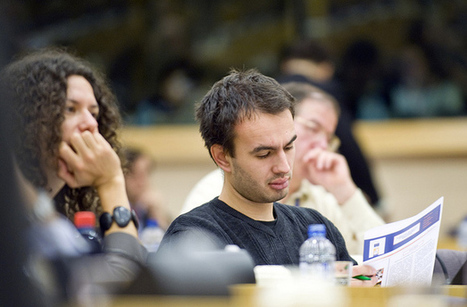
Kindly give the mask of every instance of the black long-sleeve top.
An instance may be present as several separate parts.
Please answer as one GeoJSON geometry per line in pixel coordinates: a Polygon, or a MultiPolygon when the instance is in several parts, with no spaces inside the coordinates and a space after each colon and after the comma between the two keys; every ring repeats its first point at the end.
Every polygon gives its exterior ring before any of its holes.
{"type": "Polygon", "coordinates": [[[182,235],[195,229],[200,229],[214,235],[220,245],[236,245],[245,250],[251,255],[256,265],[299,265],[299,249],[302,243],[308,238],[307,229],[310,224],[324,224],[326,228],[326,237],[336,246],[336,260],[348,260],[355,262],[350,256],[346,248],[344,239],[337,228],[327,219],[314,209],[289,206],[274,202],[274,221],[268,222],[254,220],[235,210],[217,198],[176,218],[168,229],[158,250],[164,250],[176,242],[182,235]]]}

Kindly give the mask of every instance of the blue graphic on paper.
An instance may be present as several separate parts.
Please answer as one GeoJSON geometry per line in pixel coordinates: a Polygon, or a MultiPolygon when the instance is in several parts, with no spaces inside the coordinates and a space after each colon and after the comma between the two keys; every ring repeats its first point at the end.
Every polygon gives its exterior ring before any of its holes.
{"type": "Polygon", "coordinates": [[[441,210],[441,204],[415,222],[403,229],[394,233],[383,236],[365,240],[364,243],[364,247],[363,260],[366,261],[385,254],[398,248],[423,232],[440,220],[441,210]]]}

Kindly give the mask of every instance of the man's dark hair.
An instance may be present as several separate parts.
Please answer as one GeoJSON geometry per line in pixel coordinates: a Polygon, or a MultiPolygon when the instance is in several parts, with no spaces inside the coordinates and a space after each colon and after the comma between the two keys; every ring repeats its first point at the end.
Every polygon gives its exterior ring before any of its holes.
{"type": "Polygon", "coordinates": [[[294,117],[294,98],[275,80],[262,74],[255,69],[245,70],[237,70],[233,69],[226,77],[215,83],[210,90],[196,107],[196,118],[200,124],[199,130],[207,148],[212,158],[210,150],[211,146],[215,144],[221,145],[230,156],[234,157],[234,144],[233,140],[235,136],[234,129],[236,125],[245,119],[250,119],[259,113],[276,114],[288,109],[294,117]]]}
{"type": "MultiPolygon", "coordinates": [[[[0,78],[1,86],[6,92],[15,111],[14,126],[18,133],[14,148],[18,164],[25,177],[37,188],[46,188],[48,184],[44,166],[50,166],[57,165],[58,157],[58,149],[62,138],[61,125],[63,123],[67,89],[67,78],[72,75],[78,75],[84,77],[92,87],[99,106],[99,115],[97,119],[99,131],[121,158],[120,145],[117,139],[117,130],[121,124],[121,120],[116,99],[110,90],[104,78],[87,62],[63,50],[47,48],[42,50],[34,51],[13,62],[2,71],[0,78]]],[[[74,189],[66,186],[56,198],[57,209],[71,218],[75,211],[92,210],[97,213],[101,212],[100,202],[95,189],[90,187],[85,187],[74,189]]]]}
{"type": "Polygon", "coordinates": [[[283,62],[290,59],[303,59],[312,61],[318,63],[329,62],[333,62],[332,56],[330,51],[322,44],[317,41],[313,40],[301,40],[289,45],[284,46],[280,52],[279,57],[279,62],[283,62]]]}
{"type": "Polygon", "coordinates": [[[154,159],[146,152],[142,149],[141,148],[131,147],[127,146],[122,148],[122,153],[125,159],[125,164],[123,168],[125,174],[129,174],[133,172],[134,170],[134,166],[137,160],[143,157],[147,156],[151,163],[150,167],[153,169],[156,167],[156,163],[154,159]]]}

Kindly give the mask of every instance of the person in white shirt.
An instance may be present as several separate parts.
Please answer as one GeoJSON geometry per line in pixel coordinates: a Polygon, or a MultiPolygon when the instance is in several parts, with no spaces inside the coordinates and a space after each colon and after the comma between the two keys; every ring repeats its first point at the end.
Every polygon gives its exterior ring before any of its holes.
{"type": "MultiPolygon", "coordinates": [[[[290,82],[283,85],[296,99],[296,115],[294,121],[297,135],[295,160],[289,193],[281,202],[290,205],[312,208],[317,210],[331,221],[341,232],[345,240],[348,251],[352,255],[361,255],[363,251],[363,236],[365,231],[385,223],[370,205],[361,190],[356,186],[351,177],[347,162],[343,156],[336,152],[339,141],[334,135],[340,111],[337,101],[329,94],[307,83],[290,82]]],[[[219,168],[208,174],[195,185],[187,197],[180,213],[185,213],[219,195],[223,185],[223,174],[219,168]]]]}

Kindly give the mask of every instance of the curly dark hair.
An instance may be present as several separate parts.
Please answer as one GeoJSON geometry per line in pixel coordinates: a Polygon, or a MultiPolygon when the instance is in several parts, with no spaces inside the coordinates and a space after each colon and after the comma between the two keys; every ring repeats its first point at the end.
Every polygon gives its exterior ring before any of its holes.
{"type": "MultiPolygon", "coordinates": [[[[87,62],[65,50],[48,48],[30,53],[13,62],[4,69],[1,76],[1,83],[16,111],[14,123],[18,136],[14,145],[16,159],[21,170],[27,179],[31,181],[34,186],[45,189],[47,185],[46,169],[58,168],[58,149],[62,138],[61,125],[64,120],[64,112],[67,88],[67,78],[72,75],[78,75],[84,77],[91,85],[100,110],[97,120],[100,133],[110,144],[120,157],[123,165],[124,160],[120,151],[121,145],[117,138],[118,129],[122,123],[116,98],[112,93],[104,77],[87,62]]],[[[57,210],[72,219],[75,212],[85,210],[93,211],[99,215],[102,211],[97,191],[92,187],[84,187],[73,189],[66,185],[55,198],[57,210]]]]}
{"type": "Polygon", "coordinates": [[[244,71],[233,69],[230,74],[214,84],[210,90],[196,107],[196,118],[200,124],[199,130],[212,159],[210,149],[212,145],[218,144],[224,147],[225,151],[233,157],[235,156],[234,149],[234,127],[245,118],[250,118],[256,114],[260,113],[277,114],[288,109],[294,117],[294,97],[275,80],[262,74],[255,69],[245,70],[244,71]]]}

